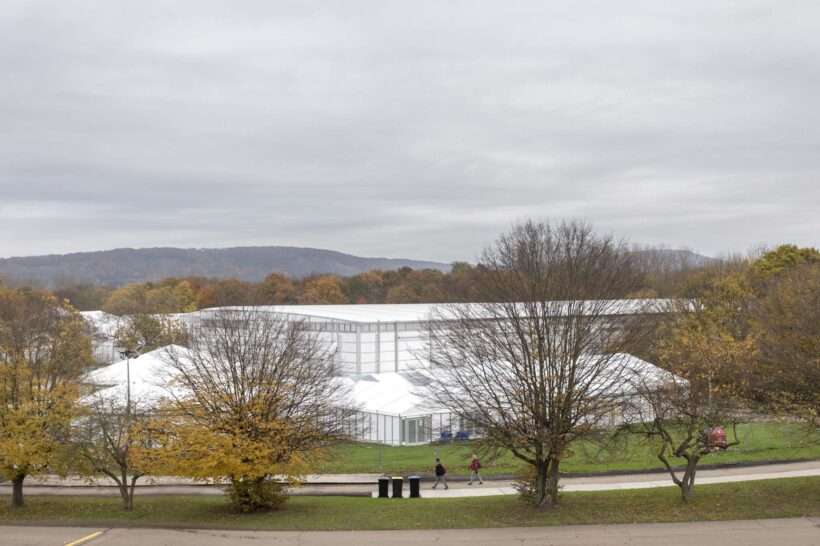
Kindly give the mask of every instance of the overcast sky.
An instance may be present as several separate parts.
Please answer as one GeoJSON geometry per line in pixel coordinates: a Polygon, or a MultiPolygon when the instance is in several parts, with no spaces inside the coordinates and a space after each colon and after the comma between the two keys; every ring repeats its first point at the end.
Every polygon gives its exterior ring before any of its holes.
{"type": "Polygon", "coordinates": [[[689,248],[711,255],[786,242],[819,246],[820,238],[820,2],[555,2],[387,2],[231,1],[97,2],[2,0],[0,20],[0,256],[151,246],[299,245],[334,249],[364,255],[471,261],[500,232],[521,218],[581,218],[635,242],[689,248]]]}

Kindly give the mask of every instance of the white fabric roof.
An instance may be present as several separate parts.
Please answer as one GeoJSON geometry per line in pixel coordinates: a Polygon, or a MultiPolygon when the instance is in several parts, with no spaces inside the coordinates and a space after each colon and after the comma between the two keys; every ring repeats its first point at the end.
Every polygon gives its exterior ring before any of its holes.
{"type": "Polygon", "coordinates": [[[103,387],[90,396],[85,397],[84,402],[90,402],[101,397],[109,401],[120,401],[124,404],[126,399],[128,368],[130,364],[131,400],[138,406],[152,407],[171,394],[170,387],[173,377],[173,373],[165,359],[166,351],[173,350],[184,354],[188,351],[183,347],[172,345],[143,354],[128,361],[122,360],[101,368],[94,370],[86,375],[83,382],[88,384],[103,387]]]}
{"type": "Polygon", "coordinates": [[[423,385],[426,379],[422,373],[414,372],[390,372],[369,375],[355,376],[346,376],[342,378],[343,383],[350,389],[350,396],[354,405],[362,411],[406,416],[411,415],[425,414],[440,410],[423,397],[423,385]]]}
{"type": "Polygon", "coordinates": [[[614,353],[610,362],[614,365],[622,366],[626,372],[623,383],[619,385],[621,391],[610,393],[618,395],[628,394],[635,391],[634,387],[635,379],[639,378],[649,386],[656,385],[675,377],[672,373],[653,364],[628,353],[614,353]]]}
{"type": "MultiPolygon", "coordinates": [[[[339,379],[344,387],[349,388],[351,401],[357,408],[368,412],[407,416],[428,414],[441,409],[424,397],[424,386],[429,383],[428,369],[404,372],[388,372],[368,375],[344,376],[339,379]]],[[[131,389],[132,404],[148,410],[170,396],[174,374],[166,360],[168,350],[184,356],[187,349],[177,346],[168,346],[142,355],[130,361],[131,389]]],[[[123,360],[87,373],[84,382],[101,387],[92,395],[86,397],[83,402],[90,403],[99,398],[124,404],[126,399],[127,362],[123,360]]],[[[672,377],[668,372],[630,354],[615,354],[611,362],[626,366],[650,383],[672,377]]],[[[623,392],[611,394],[627,394],[623,392]]]]}
{"type": "MultiPolygon", "coordinates": [[[[426,303],[428,304],[355,304],[333,305],[288,305],[256,306],[257,310],[285,314],[307,320],[329,320],[361,323],[392,322],[423,322],[431,319],[437,309],[444,312],[451,307],[466,306],[479,304],[426,303]]],[[[607,305],[613,314],[629,314],[641,312],[661,312],[671,300],[661,299],[634,299],[632,300],[608,300],[607,305]]],[[[206,315],[222,309],[229,309],[237,307],[224,307],[207,309],[188,314],[189,316],[199,314],[206,315]]]]}
{"type": "MultiPolygon", "coordinates": [[[[339,378],[343,387],[350,389],[350,397],[353,404],[364,411],[404,415],[428,412],[426,401],[416,393],[424,379],[421,374],[412,372],[400,373],[391,372],[364,376],[347,376],[339,378]]],[[[186,349],[178,346],[170,346],[149,352],[130,360],[131,392],[132,403],[139,407],[151,408],[170,396],[170,388],[174,375],[166,360],[167,351],[172,350],[185,354],[186,349]]],[[[118,402],[124,405],[126,398],[127,361],[123,360],[88,373],[83,382],[102,388],[85,398],[84,402],[89,403],[101,398],[110,402],[118,402]]]]}
{"type": "Polygon", "coordinates": [[[100,310],[93,311],[83,311],[79,313],[91,326],[97,333],[109,338],[113,338],[120,323],[120,317],[100,310]]]}
{"type": "MultiPolygon", "coordinates": [[[[367,323],[384,322],[413,322],[426,321],[430,319],[432,310],[439,304],[352,304],[348,305],[291,305],[257,306],[257,310],[287,315],[306,320],[324,320],[367,323]]],[[[225,308],[212,308],[197,312],[204,314],[216,312],[222,309],[231,309],[230,306],[225,308]]]]}

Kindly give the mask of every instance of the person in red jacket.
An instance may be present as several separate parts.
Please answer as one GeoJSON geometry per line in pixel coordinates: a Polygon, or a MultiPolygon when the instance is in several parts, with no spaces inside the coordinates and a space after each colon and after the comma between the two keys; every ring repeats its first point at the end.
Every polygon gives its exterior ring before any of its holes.
{"type": "Polygon", "coordinates": [[[469,465],[470,475],[470,480],[467,485],[472,485],[473,481],[477,479],[479,484],[483,484],[482,478],[479,472],[481,468],[481,464],[479,459],[477,455],[473,453],[472,459],[469,465]]]}

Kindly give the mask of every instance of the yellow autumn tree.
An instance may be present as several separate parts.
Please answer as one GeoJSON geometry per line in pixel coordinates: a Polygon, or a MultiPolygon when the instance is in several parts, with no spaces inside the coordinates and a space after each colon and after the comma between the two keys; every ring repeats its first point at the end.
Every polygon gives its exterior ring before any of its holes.
{"type": "Polygon", "coordinates": [[[300,441],[299,432],[283,420],[254,418],[243,420],[225,418],[216,420],[199,406],[176,403],[163,415],[138,426],[134,434],[151,439],[151,444],[133,448],[133,462],[140,467],[150,469],[153,474],[185,476],[199,480],[228,482],[227,493],[232,505],[242,513],[277,508],[288,499],[282,482],[298,483],[299,477],[309,471],[318,456],[318,449],[307,451],[293,449],[300,441]]]}
{"type": "Polygon", "coordinates": [[[198,305],[197,296],[190,281],[170,278],[157,283],[150,282],[129,284],[116,289],[109,296],[103,305],[103,310],[116,315],[123,315],[190,312],[196,310],[198,305]]]}
{"type": "Polygon", "coordinates": [[[184,345],[187,341],[187,331],[178,321],[170,317],[162,315],[135,314],[122,318],[115,334],[115,339],[117,346],[125,350],[134,351],[145,353],[171,344],[184,345]]]}
{"type": "MultiPolygon", "coordinates": [[[[256,287],[256,293],[257,303],[262,305],[285,304],[291,304],[296,302],[297,296],[297,291],[296,287],[291,279],[280,273],[274,272],[269,275],[260,283],[256,287]]],[[[230,304],[236,304],[234,301],[230,304]]]]}
{"type": "MultiPolygon", "coordinates": [[[[803,418],[814,432],[820,424],[820,257],[813,261],[776,269],[771,256],[765,254],[760,261],[768,259],[768,276],[760,282],[760,295],[756,300],[750,319],[757,342],[758,357],[756,365],[751,369],[748,384],[748,395],[753,404],[774,413],[803,418]]],[[[814,253],[802,252],[809,256],[820,256],[815,248],[814,253]]]]}
{"type": "Polygon", "coordinates": [[[71,470],[91,478],[96,478],[103,474],[115,483],[119,491],[123,510],[132,511],[134,506],[134,495],[137,481],[147,473],[135,454],[142,447],[150,447],[153,439],[142,432],[141,427],[150,417],[144,401],[123,399],[103,391],[88,396],[84,401],[81,413],[73,420],[71,438],[72,453],[76,455],[71,470]]]}
{"type": "Polygon", "coordinates": [[[709,398],[714,398],[718,389],[725,395],[731,391],[735,396],[743,387],[744,372],[754,360],[756,346],[749,318],[754,301],[754,294],[746,276],[742,273],[732,273],[713,279],[698,297],[672,303],[667,322],[662,326],[658,336],[657,355],[659,362],[664,367],[692,382],[695,389],[709,398]]]}
{"type": "Polygon", "coordinates": [[[326,444],[339,436],[347,412],[345,394],[339,385],[332,353],[301,323],[287,321],[264,311],[245,308],[213,311],[190,333],[189,348],[168,350],[167,362],[175,377],[172,388],[174,399],[155,421],[142,429],[142,435],[151,437],[153,447],[138,449],[139,464],[153,472],[227,481],[229,498],[238,510],[246,512],[277,508],[286,499],[282,481],[299,482],[299,476],[311,470],[326,444]]]}
{"type": "Polygon", "coordinates": [[[84,369],[92,360],[90,340],[85,333],[85,322],[74,309],[45,292],[26,289],[0,288],[0,474],[13,482],[12,505],[23,506],[23,482],[27,476],[45,472],[58,472],[65,468],[65,448],[72,418],[75,412],[78,393],[77,380],[84,369]]]}
{"type": "Polygon", "coordinates": [[[744,274],[729,274],[712,280],[698,298],[676,301],[669,306],[666,323],[661,326],[656,351],[659,365],[672,373],[663,378],[638,376],[633,378],[633,387],[636,394],[629,409],[631,421],[625,428],[649,439],[657,448],[657,456],[679,488],[683,502],[689,501],[693,494],[698,465],[703,458],[716,451],[727,449],[739,443],[736,427],[743,414],[743,395],[746,371],[754,362],[756,347],[746,314],[754,296],[744,274]],[[676,459],[681,459],[686,463],[682,472],[676,469],[676,459]]]}
{"type": "Polygon", "coordinates": [[[300,304],[343,304],[348,303],[347,297],[345,296],[341,282],[337,277],[328,275],[311,278],[305,281],[302,293],[298,299],[300,304]]]}

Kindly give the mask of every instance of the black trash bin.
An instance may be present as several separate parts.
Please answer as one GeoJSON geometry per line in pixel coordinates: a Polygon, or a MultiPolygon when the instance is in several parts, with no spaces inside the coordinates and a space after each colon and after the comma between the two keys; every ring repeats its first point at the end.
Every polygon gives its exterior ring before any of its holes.
{"type": "Polygon", "coordinates": [[[378,479],[378,498],[389,498],[389,485],[390,479],[387,477],[382,477],[378,479]]]}
{"type": "Polygon", "coordinates": [[[395,498],[402,498],[403,494],[403,477],[392,477],[393,492],[392,497],[395,498]]]}
{"type": "Polygon", "coordinates": [[[410,476],[409,478],[410,498],[420,498],[420,476],[410,476]]]}

